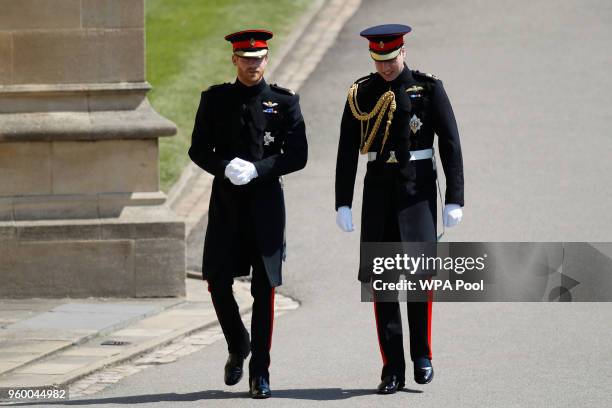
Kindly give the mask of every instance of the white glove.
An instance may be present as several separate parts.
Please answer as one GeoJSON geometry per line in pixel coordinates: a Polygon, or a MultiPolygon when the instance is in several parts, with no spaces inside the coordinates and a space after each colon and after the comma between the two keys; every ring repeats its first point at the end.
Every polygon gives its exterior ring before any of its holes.
{"type": "Polygon", "coordinates": [[[224,173],[226,178],[230,179],[231,180],[235,180],[242,170],[234,164],[232,160],[226,167],[224,173]]]}
{"type": "Polygon", "coordinates": [[[352,211],[350,207],[346,206],[338,207],[337,213],[336,220],[337,225],[345,232],[352,232],[354,229],[352,221],[352,211]]]}
{"type": "Polygon", "coordinates": [[[234,158],[226,167],[225,172],[225,176],[235,185],[243,185],[248,183],[254,178],[258,176],[257,171],[253,163],[243,160],[239,158],[234,158]]]}
{"type": "Polygon", "coordinates": [[[443,214],[443,218],[444,226],[449,227],[453,227],[457,225],[461,222],[463,214],[462,207],[456,204],[448,204],[444,207],[443,214]]]}

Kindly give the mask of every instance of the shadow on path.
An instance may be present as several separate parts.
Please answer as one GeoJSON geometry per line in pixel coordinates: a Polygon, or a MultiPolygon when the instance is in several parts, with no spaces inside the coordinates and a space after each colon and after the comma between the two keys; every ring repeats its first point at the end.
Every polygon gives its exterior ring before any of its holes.
{"type": "MultiPolygon", "coordinates": [[[[92,399],[85,399],[62,401],[27,402],[14,404],[10,406],[20,406],[79,405],[118,404],[137,404],[169,401],[176,402],[207,400],[217,400],[239,398],[248,398],[248,394],[246,391],[236,392],[230,392],[219,390],[210,390],[183,394],[173,393],[140,395],[92,399]]],[[[375,394],[375,389],[353,389],[331,388],[314,388],[312,389],[289,389],[273,390],[272,398],[280,398],[302,400],[325,401],[340,400],[367,395],[375,394]]],[[[422,390],[405,389],[399,392],[418,393],[422,393],[422,390]]]]}

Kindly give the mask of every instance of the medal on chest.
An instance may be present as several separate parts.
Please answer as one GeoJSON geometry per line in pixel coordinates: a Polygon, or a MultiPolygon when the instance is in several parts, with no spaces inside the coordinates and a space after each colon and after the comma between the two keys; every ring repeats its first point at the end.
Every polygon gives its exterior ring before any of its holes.
{"type": "Polygon", "coordinates": [[[265,101],[261,103],[264,107],[263,112],[266,113],[276,114],[279,112],[275,109],[274,108],[278,106],[278,103],[276,103],[272,101],[265,101]]]}
{"type": "Polygon", "coordinates": [[[414,113],[409,122],[409,126],[411,130],[414,134],[419,131],[422,125],[422,122],[414,113]]]}
{"type": "Polygon", "coordinates": [[[271,135],[271,132],[266,131],[264,137],[264,145],[269,147],[270,143],[273,143],[275,139],[275,137],[271,135]]]}

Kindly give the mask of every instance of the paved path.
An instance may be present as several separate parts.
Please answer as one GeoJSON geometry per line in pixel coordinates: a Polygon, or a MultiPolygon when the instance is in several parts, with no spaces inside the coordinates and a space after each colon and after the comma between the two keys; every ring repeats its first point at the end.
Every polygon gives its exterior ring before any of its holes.
{"type": "MultiPolygon", "coordinates": [[[[46,299],[4,300],[0,302],[1,317],[0,324],[0,387],[21,387],[57,384],[62,385],[67,384],[109,365],[113,365],[132,359],[166,344],[195,332],[202,338],[202,330],[218,324],[209,295],[201,281],[186,279],[187,298],[97,299],[46,299]]],[[[237,301],[245,312],[249,311],[252,301],[247,282],[238,282],[235,288],[237,301]]]]}
{"type": "MultiPolygon", "coordinates": [[[[611,92],[609,40],[612,36],[612,6],[606,1],[482,1],[478,0],[423,2],[398,0],[366,1],[341,32],[338,40],[299,91],[309,131],[310,158],[307,170],[286,178],[289,253],[283,291],[301,300],[301,308],[277,320],[273,345],[271,375],[274,396],[265,406],[313,406],[322,401],[331,406],[491,407],[564,406],[602,407],[608,404],[612,381],[611,305],[607,304],[435,304],[433,330],[435,381],[426,387],[408,383],[408,390],[393,396],[373,396],[381,364],[375,336],[372,305],[360,303],[356,272],[358,233],[342,234],[333,223],[333,173],[340,115],[350,81],[372,70],[364,41],[356,35],[365,26],[390,21],[412,24],[414,31],[408,38],[408,60],[413,66],[443,77],[460,123],[465,157],[467,190],[465,224],[445,236],[450,240],[604,240],[610,238],[612,215],[608,210],[612,188],[606,177],[612,170],[609,158],[612,144],[609,132],[611,92]]],[[[75,404],[114,406],[133,403],[141,407],[208,406],[251,406],[245,381],[232,388],[222,385],[222,370],[226,352],[224,342],[217,342],[204,350],[171,364],[143,371],[94,396],[75,404]]]]}

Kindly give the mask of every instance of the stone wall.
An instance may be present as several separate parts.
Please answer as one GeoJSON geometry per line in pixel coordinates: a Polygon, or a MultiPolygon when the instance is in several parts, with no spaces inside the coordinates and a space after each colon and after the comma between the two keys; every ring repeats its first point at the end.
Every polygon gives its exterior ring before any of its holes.
{"type": "Polygon", "coordinates": [[[144,1],[138,0],[0,0],[0,81],[0,85],[120,82],[141,82],[145,80],[144,48],[144,1]]]}
{"type": "Polygon", "coordinates": [[[176,134],[175,125],[155,112],[145,97],[150,88],[145,76],[144,0],[0,0],[0,277],[6,284],[0,285],[0,296],[15,297],[45,296],[179,296],[184,294],[184,224],[164,204],[167,196],[159,190],[159,138],[176,134]]]}

